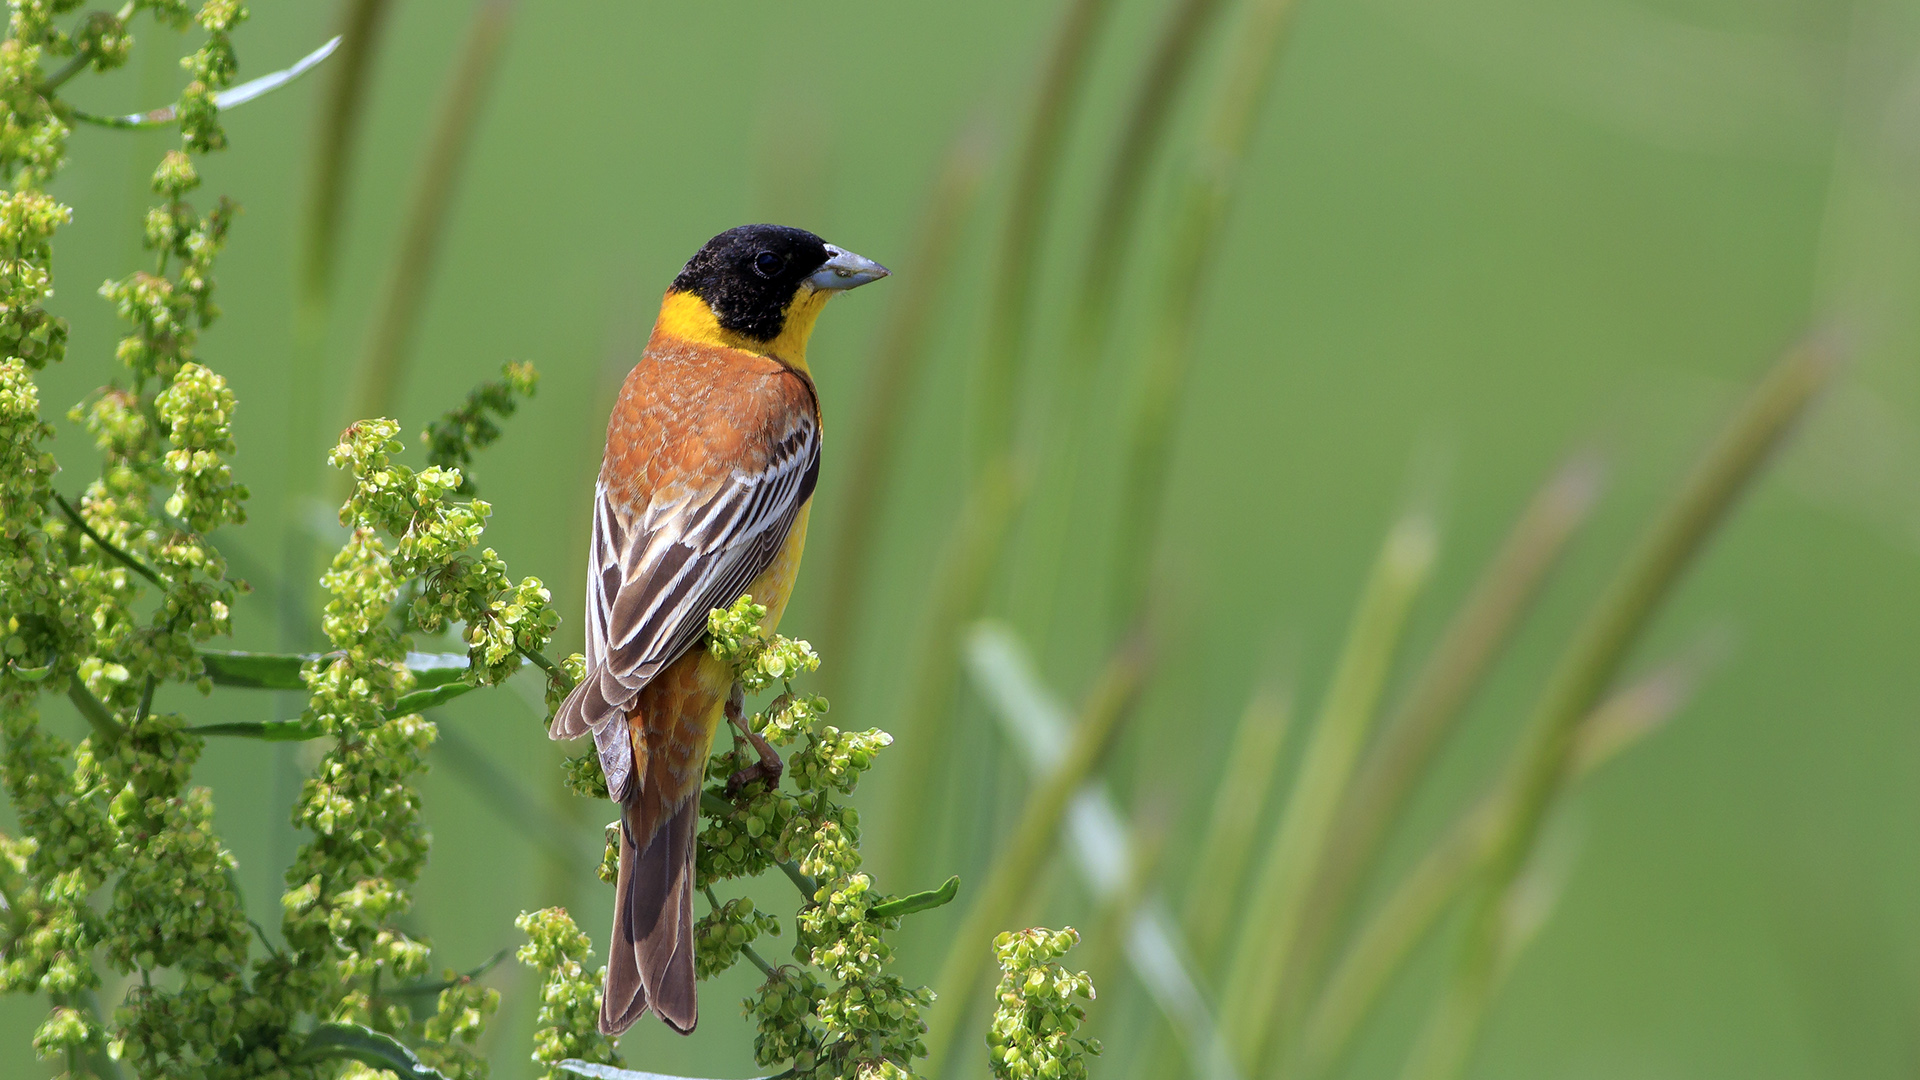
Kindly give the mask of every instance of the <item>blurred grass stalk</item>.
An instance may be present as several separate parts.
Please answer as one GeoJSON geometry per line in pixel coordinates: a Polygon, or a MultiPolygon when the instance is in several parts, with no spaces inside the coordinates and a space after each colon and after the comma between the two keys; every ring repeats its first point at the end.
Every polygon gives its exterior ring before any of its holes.
{"type": "MultiPolygon", "coordinates": [[[[1466,810],[1388,894],[1356,933],[1318,995],[1280,1074],[1284,1079],[1320,1077],[1334,1066],[1394,975],[1456,897],[1487,855],[1497,822],[1498,804],[1488,795],[1466,810]]],[[[1690,697],[1706,661],[1697,655],[1676,660],[1609,698],[1581,723],[1574,769],[1575,778],[1583,777],[1670,721],[1690,697]]]]}
{"type": "Polygon", "coordinates": [[[1404,1080],[1451,1080],[1465,1065],[1508,957],[1504,948],[1519,879],[1536,853],[1543,823],[1572,780],[1579,749],[1578,726],[1612,682],[1630,651],[1692,561],[1837,368],[1839,359],[1827,344],[1814,339],[1789,350],[1751,392],[1705,452],[1586,617],[1554,669],[1503,780],[1484,874],[1476,889],[1465,937],[1447,990],[1435,1006],[1405,1065],[1404,1080]]]}
{"type": "Polygon", "coordinates": [[[1434,525],[1424,512],[1403,517],[1388,532],[1360,601],[1275,834],[1242,914],[1221,996],[1225,1035],[1243,1072],[1256,1077],[1264,1073],[1273,1040],[1281,977],[1290,959],[1288,952],[1315,872],[1331,834],[1334,816],[1363,748],[1413,604],[1429,579],[1438,546],[1434,525]]]}
{"type": "Polygon", "coordinates": [[[1135,91],[1089,232],[1076,297],[1072,304],[1060,386],[1055,393],[1055,444],[1060,448],[1049,488],[1060,495],[1035,507],[1031,544],[1035,578],[1027,591],[1031,640],[1042,645],[1048,640],[1069,539],[1087,421],[1094,387],[1116,315],[1126,267],[1135,248],[1140,213],[1151,169],[1166,141],[1174,108],[1194,74],[1206,32],[1224,6],[1222,0],[1176,0],[1135,91]]]}
{"type": "Polygon", "coordinates": [[[995,935],[1012,925],[1041,875],[1042,862],[1053,849],[1070,805],[1114,742],[1146,673],[1146,639],[1136,634],[1116,651],[1088,694],[1066,750],[1058,765],[1040,778],[1020,813],[1018,826],[967,909],[934,985],[941,1005],[929,1015],[926,1076],[937,1077],[949,1065],[958,1033],[967,1027],[988,985],[983,977],[995,935]]]}
{"type": "MultiPolygon", "coordinates": [[[[855,657],[859,628],[876,549],[882,502],[911,393],[927,360],[934,318],[960,252],[965,226],[978,194],[990,153],[984,133],[974,130],[963,133],[947,152],[922,217],[914,247],[901,276],[905,288],[882,335],[866,382],[870,383],[848,465],[836,542],[830,556],[822,637],[827,655],[855,657]]],[[[831,700],[846,678],[844,665],[830,667],[825,693],[831,700]]]]}
{"type": "Polygon", "coordinates": [[[1189,371],[1199,297],[1223,234],[1232,196],[1259,111],[1276,71],[1296,0],[1254,0],[1232,38],[1224,75],[1209,106],[1199,146],[1179,185],[1171,220],[1171,245],[1144,376],[1129,430],[1117,533],[1120,543],[1114,566],[1110,625],[1117,630],[1135,622],[1144,606],[1163,508],[1173,432],[1189,371]]]}
{"type": "Polygon", "coordinates": [[[1317,978],[1333,935],[1339,931],[1355,890],[1377,857],[1382,841],[1444,739],[1535,600],[1572,537],[1589,516],[1602,486],[1603,467],[1597,456],[1577,455],[1554,473],[1530,501],[1386,721],[1342,801],[1322,861],[1314,876],[1282,979],[1274,1017],[1284,1034],[1291,1031],[1309,986],[1317,978]]]}
{"type": "Polygon", "coordinates": [[[1258,688],[1243,711],[1228,755],[1199,852],[1194,861],[1182,917],[1191,950],[1201,970],[1214,974],[1233,912],[1238,908],[1268,795],[1278,787],[1278,775],[1293,710],[1291,687],[1270,684],[1258,688]]]}
{"type": "Polygon", "coordinates": [[[961,509],[960,524],[934,570],[927,624],[911,672],[905,710],[913,737],[906,740],[889,822],[894,831],[886,867],[896,877],[912,877],[917,853],[925,847],[921,833],[935,770],[949,742],[961,631],[981,610],[992,570],[1000,563],[1008,530],[1027,489],[1026,468],[1016,455],[1014,433],[1033,282],[1052,192],[1070,120],[1084,89],[1094,44],[1112,5],[1111,0],[1070,0],[1041,80],[1032,120],[1016,168],[994,273],[985,347],[977,364],[975,465],[961,509]]]}
{"type": "MultiPolygon", "coordinates": [[[[1113,914],[1114,941],[1103,943],[1093,934],[1087,942],[1106,951],[1120,945],[1132,971],[1186,1046],[1192,1075],[1213,1080],[1238,1080],[1194,972],[1184,959],[1175,922],[1153,892],[1150,867],[1155,861],[1131,834],[1104,783],[1090,779],[1073,799],[1065,822],[1073,860],[1095,902],[1113,914]]],[[[1008,626],[995,622],[975,625],[966,652],[973,678],[1035,777],[1055,772],[1067,751],[1072,728],[1066,709],[1037,676],[1030,654],[1008,626]]]]}
{"type": "Polygon", "coordinates": [[[473,12],[465,42],[436,119],[407,216],[395,267],[365,350],[355,368],[350,419],[392,415],[394,399],[410,356],[435,270],[435,264],[455,200],[455,190],[489,89],[498,70],[514,12],[514,0],[480,0],[473,12]]]}

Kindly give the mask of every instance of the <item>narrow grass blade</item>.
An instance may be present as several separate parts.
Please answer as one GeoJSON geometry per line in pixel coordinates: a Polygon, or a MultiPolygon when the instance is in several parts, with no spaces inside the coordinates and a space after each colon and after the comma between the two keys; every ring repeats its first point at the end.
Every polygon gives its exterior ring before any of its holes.
{"type": "MultiPolygon", "coordinates": [[[[1138,906],[1126,928],[1125,947],[1129,965],[1186,1046],[1192,1075],[1208,1080],[1238,1080],[1209,1007],[1179,945],[1174,921],[1156,898],[1149,896],[1138,906]]],[[[1056,770],[1067,752],[1071,728],[1066,708],[1041,684],[1016,636],[1002,624],[982,623],[971,634],[966,655],[976,683],[1035,776],[1056,770]]],[[[1075,865],[1096,900],[1107,901],[1124,886],[1138,860],[1126,824],[1102,784],[1087,784],[1068,809],[1067,833],[1075,865]]]]}
{"type": "Polygon", "coordinates": [[[993,278],[993,291],[986,318],[985,350],[981,359],[976,420],[975,455],[982,469],[989,468],[996,457],[1012,452],[1017,416],[1016,406],[1044,234],[1055,181],[1071,122],[1090,68],[1094,44],[1113,6],[1112,0],[1069,0],[1043,73],[1030,124],[1016,165],[993,278]]]}
{"type": "MultiPolygon", "coordinates": [[[[336,36],[288,68],[249,81],[216,94],[214,100],[216,107],[221,110],[231,109],[260,97],[294,81],[328,58],[341,44],[343,38],[336,36]]],[[[96,115],[75,109],[71,111],[74,119],[94,125],[124,129],[158,127],[174,123],[178,118],[176,107],[171,105],[141,113],[115,116],[96,115]]]]}
{"type": "Polygon", "coordinates": [[[1414,678],[1398,706],[1390,712],[1341,804],[1323,862],[1302,917],[1297,944],[1283,981],[1276,1022],[1289,1029],[1314,979],[1318,978],[1332,940],[1346,917],[1353,893],[1371,865],[1388,830],[1435,753],[1540,592],[1567,545],[1590,514],[1601,488],[1603,468],[1596,457],[1580,454],[1561,467],[1532,498],[1414,678]]]}
{"type": "MultiPolygon", "coordinates": [[[[854,656],[870,577],[887,479],[895,458],[908,402],[929,353],[935,317],[962,246],[961,242],[988,160],[987,145],[979,133],[963,134],[946,155],[923,215],[911,257],[900,267],[903,289],[897,296],[893,316],[883,332],[866,379],[868,388],[842,482],[842,508],[828,572],[822,640],[826,655],[854,656]]],[[[844,663],[829,667],[829,679],[843,680],[844,663]]],[[[835,698],[836,683],[828,685],[825,696],[835,698]]]]}
{"type": "Polygon", "coordinates": [[[1083,450],[1082,439],[1092,401],[1091,387],[1108,344],[1127,265],[1138,237],[1137,221],[1151,170],[1165,144],[1174,110],[1195,71],[1206,33],[1225,6],[1222,0],[1173,0],[1173,7],[1137,84],[1090,228],[1065,348],[1061,389],[1056,392],[1054,411],[1059,458],[1048,487],[1062,496],[1036,505],[1032,545],[1037,569],[1028,599],[1035,611],[1033,641],[1048,640],[1060,573],[1066,559],[1083,450]]]}
{"type": "Polygon", "coordinates": [[[1420,514],[1401,519],[1388,533],[1359,604],[1273,840],[1254,883],[1231,954],[1222,996],[1226,1036],[1242,1068],[1257,1076],[1265,1070],[1274,1032],[1273,1020],[1283,974],[1305,900],[1325,850],[1333,819],[1369,730],[1413,603],[1429,577],[1437,542],[1432,522],[1420,514]]]}
{"type": "Polygon", "coordinates": [[[1790,350],[1756,386],[1705,452],[1591,609],[1551,674],[1505,777],[1497,833],[1451,984],[1431,1015],[1402,1073],[1407,1080],[1450,1080],[1465,1066],[1499,977],[1504,911],[1514,884],[1532,856],[1543,820],[1573,771],[1579,725],[1615,677],[1631,649],[1691,563],[1839,365],[1836,357],[1823,343],[1809,342],[1790,350]]]}
{"type": "MultiPolygon", "coordinates": [[[[1495,833],[1497,804],[1491,796],[1482,798],[1459,818],[1396,885],[1355,934],[1314,1001],[1283,1077],[1318,1078],[1335,1064],[1394,976],[1484,861],[1495,833]]],[[[1576,756],[1576,775],[1584,776],[1657,730],[1685,705],[1705,666],[1704,650],[1697,650],[1609,697],[1581,723],[1580,743],[1585,749],[1576,756]]]]}
{"type": "Polygon", "coordinates": [[[1112,5],[1111,0],[1070,0],[1042,76],[1029,130],[1014,170],[1014,180],[993,277],[995,287],[986,318],[988,329],[978,365],[974,467],[962,511],[960,535],[944,554],[934,579],[928,624],[908,692],[907,715],[913,725],[890,825],[894,831],[888,867],[896,876],[913,876],[912,853],[925,842],[921,827],[932,768],[945,751],[951,719],[961,632],[980,612],[990,574],[1002,558],[1008,532],[1026,489],[1025,470],[1013,444],[1021,369],[1032,289],[1053,185],[1070,120],[1090,66],[1093,43],[1112,5]]]}
{"type": "Polygon", "coordinates": [[[1052,851],[1071,802],[1113,743],[1144,675],[1145,660],[1139,640],[1130,641],[1111,659],[1091,690],[1063,760],[1037,783],[1022,810],[1017,827],[965,915],[935,984],[942,1007],[931,1014],[927,1039],[927,1076],[937,1076],[946,1065],[957,1034],[969,1022],[987,987],[982,974],[992,953],[991,941],[999,931],[1010,925],[1048,853],[1052,851]]]}
{"type": "Polygon", "coordinates": [[[1261,104],[1272,81],[1296,0],[1252,0],[1233,36],[1220,83],[1207,106],[1203,139],[1177,190],[1160,310],[1155,317],[1145,374],[1128,429],[1119,521],[1123,524],[1110,597],[1114,627],[1132,625],[1144,603],[1151,561],[1157,544],[1173,430],[1184,395],[1199,300],[1261,104]]]}
{"type": "Polygon", "coordinates": [[[950,739],[955,685],[959,670],[962,631],[980,610],[993,567],[997,563],[1021,496],[1008,459],[1002,459],[1000,468],[985,476],[963,507],[958,526],[936,565],[925,627],[913,663],[903,712],[909,726],[900,742],[902,757],[888,821],[890,836],[885,865],[889,878],[911,880],[922,870],[917,860],[927,841],[928,792],[937,789],[936,775],[950,739]]]}
{"type": "Polygon", "coordinates": [[[474,12],[466,40],[430,138],[400,244],[396,266],[366,349],[356,369],[352,417],[390,416],[426,302],[444,232],[455,201],[454,192],[488,92],[494,80],[506,42],[514,6],[511,0],[481,0],[474,12]]]}
{"type": "Polygon", "coordinates": [[[1275,684],[1257,689],[1242,714],[1219,784],[1204,837],[1193,865],[1182,920],[1192,949],[1201,970],[1213,971],[1234,913],[1238,908],[1261,817],[1260,811],[1277,785],[1277,776],[1292,715],[1291,691],[1275,684]]]}

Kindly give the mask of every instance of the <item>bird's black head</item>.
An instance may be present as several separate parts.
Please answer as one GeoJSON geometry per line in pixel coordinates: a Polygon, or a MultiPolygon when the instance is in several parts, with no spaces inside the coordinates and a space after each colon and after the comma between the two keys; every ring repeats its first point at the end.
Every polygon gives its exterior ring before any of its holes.
{"type": "Polygon", "coordinates": [[[771,341],[781,336],[794,301],[803,293],[848,289],[888,274],[884,267],[827,243],[809,231],[783,226],[759,224],[736,227],[711,238],[688,262],[672,284],[672,291],[692,294],[706,303],[723,329],[760,341],[771,341]]]}

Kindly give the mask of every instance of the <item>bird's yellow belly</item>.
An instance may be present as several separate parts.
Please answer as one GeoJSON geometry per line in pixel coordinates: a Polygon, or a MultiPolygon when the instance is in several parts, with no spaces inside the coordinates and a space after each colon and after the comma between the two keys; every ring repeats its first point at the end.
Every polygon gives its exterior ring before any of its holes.
{"type": "Polygon", "coordinates": [[[756,602],[766,607],[767,613],[760,623],[770,633],[776,631],[795,582],[805,543],[811,504],[810,498],[799,510],[785,542],[772,563],[753,580],[747,590],[756,602]]]}
{"type": "MultiPolygon", "coordinates": [[[[634,745],[644,779],[642,785],[663,802],[663,811],[698,788],[713,737],[724,721],[724,706],[734,684],[730,666],[701,645],[682,655],[643,690],[629,719],[634,729],[634,745]]],[[[773,562],[749,584],[748,594],[768,610],[760,623],[770,633],[777,629],[794,584],[804,547],[811,502],[801,507],[787,538],[773,562]]]]}

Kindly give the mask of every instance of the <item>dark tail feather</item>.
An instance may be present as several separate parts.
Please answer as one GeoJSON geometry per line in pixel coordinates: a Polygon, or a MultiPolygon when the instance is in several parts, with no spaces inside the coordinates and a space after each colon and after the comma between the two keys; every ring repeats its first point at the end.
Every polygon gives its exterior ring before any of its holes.
{"type": "Polygon", "coordinates": [[[639,847],[643,833],[639,809],[631,802],[623,808],[622,849],[616,889],[616,910],[606,991],[599,1028],[610,1037],[622,1033],[650,1008],[679,1033],[690,1033],[697,1023],[692,906],[697,800],[688,799],[639,847]]]}
{"type": "Polygon", "coordinates": [[[615,894],[616,900],[602,1008],[598,1024],[601,1034],[616,1037],[633,1025],[647,1010],[649,1001],[636,963],[629,900],[632,890],[632,873],[638,860],[631,833],[625,825],[623,808],[622,840],[619,855],[615,894]]]}

